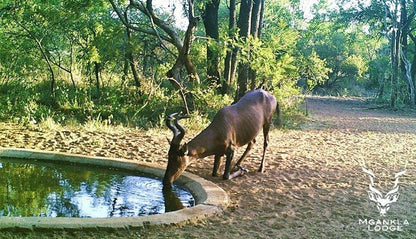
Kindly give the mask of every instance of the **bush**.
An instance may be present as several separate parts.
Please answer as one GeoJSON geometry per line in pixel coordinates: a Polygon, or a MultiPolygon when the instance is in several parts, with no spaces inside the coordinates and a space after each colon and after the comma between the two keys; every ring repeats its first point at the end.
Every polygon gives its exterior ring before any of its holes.
{"type": "MultiPolygon", "coordinates": [[[[109,85],[101,88],[98,95],[95,87],[88,86],[75,88],[70,84],[60,84],[56,91],[56,99],[51,99],[49,85],[45,82],[34,82],[30,84],[23,81],[15,81],[10,84],[0,86],[0,94],[4,96],[0,97],[0,119],[23,124],[41,124],[45,128],[56,128],[60,125],[71,125],[77,124],[96,129],[105,126],[114,126],[118,125],[132,127],[137,127],[146,129],[154,127],[164,127],[164,120],[166,115],[174,112],[185,113],[182,100],[178,91],[172,88],[166,80],[161,82],[162,87],[151,81],[144,82],[140,95],[135,86],[129,86],[109,85]]],[[[219,109],[232,103],[234,99],[230,96],[218,94],[214,87],[206,86],[200,86],[189,89],[193,97],[195,110],[191,114],[190,120],[184,121],[184,125],[191,130],[199,130],[207,126],[219,109]]],[[[299,91],[293,86],[287,85],[281,89],[275,88],[273,93],[281,103],[283,110],[289,113],[288,120],[300,105],[292,99],[299,91]]]]}
{"type": "MultiPolygon", "coordinates": [[[[87,87],[74,89],[71,84],[64,84],[57,87],[55,101],[51,98],[48,84],[38,83],[27,84],[23,82],[14,81],[10,84],[0,86],[0,119],[25,124],[36,124],[42,121],[54,122],[58,124],[75,123],[84,124],[89,121],[102,122],[112,125],[121,125],[144,128],[163,126],[166,112],[182,112],[182,101],[177,91],[169,88],[162,88],[156,85],[143,87],[141,96],[134,87],[129,86],[122,88],[115,86],[107,86],[100,89],[100,96],[95,99],[91,97],[93,89],[87,87]]],[[[231,98],[227,96],[216,95],[214,89],[208,88],[204,89],[200,88],[191,91],[195,98],[195,106],[197,110],[193,114],[195,123],[204,125],[208,122],[201,118],[211,118],[221,108],[231,102],[231,98]]]]}

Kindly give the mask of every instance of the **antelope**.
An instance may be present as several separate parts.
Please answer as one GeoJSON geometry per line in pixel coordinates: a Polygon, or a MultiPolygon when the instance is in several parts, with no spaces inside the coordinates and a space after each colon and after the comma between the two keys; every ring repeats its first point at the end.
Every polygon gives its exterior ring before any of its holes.
{"type": "Polygon", "coordinates": [[[173,133],[173,137],[170,143],[170,148],[168,154],[168,162],[163,181],[164,187],[171,187],[171,185],[182,173],[189,164],[194,160],[204,158],[214,154],[214,164],[212,174],[214,176],[218,176],[218,170],[224,155],[226,156],[226,160],[223,178],[225,180],[233,178],[243,173],[245,169],[240,166],[252,148],[256,141],[255,139],[262,127],[263,131],[264,140],[262,160],[258,171],[263,173],[265,165],[265,154],[269,139],[268,135],[273,114],[277,110],[279,123],[280,125],[280,108],[274,96],[260,89],[248,92],[236,103],[219,110],[212,120],[211,124],[190,141],[182,145],[181,142],[185,134],[185,129],[180,125],[178,121],[188,116],[179,116],[178,113],[173,113],[166,118],[166,125],[173,133]],[[247,148],[235,165],[239,171],[230,175],[231,165],[235,148],[247,145],[247,148]]]}
{"type": "Polygon", "coordinates": [[[380,213],[380,216],[385,216],[387,212],[390,208],[390,204],[397,201],[399,197],[399,193],[398,190],[399,188],[398,183],[399,177],[405,174],[406,170],[406,169],[395,174],[395,179],[393,189],[391,190],[384,196],[383,195],[379,190],[374,187],[374,178],[375,178],[374,174],[371,170],[366,168],[364,159],[363,158],[362,164],[362,168],[365,173],[369,175],[370,179],[370,182],[369,187],[370,191],[368,191],[369,199],[374,202],[375,202],[380,213]]]}

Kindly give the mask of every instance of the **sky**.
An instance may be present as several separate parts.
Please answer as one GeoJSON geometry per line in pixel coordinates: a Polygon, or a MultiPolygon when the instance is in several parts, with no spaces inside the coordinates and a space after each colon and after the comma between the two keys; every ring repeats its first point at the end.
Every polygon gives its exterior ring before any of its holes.
{"type": "Polygon", "coordinates": [[[301,2],[300,4],[301,8],[305,13],[305,17],[308,19],[312,18],[312,14],[311,11],[313,4],[317,3],[319,1],[317,0],[303,0],[299,1],[301,2]]]}
{"type": "MultiPolygon", "coordinates": [[[[183,17],[183,10],[181,4],[183,0],[154,0],[153,5],[154,3],[154,8],[164,8],[171,9],[173,5],[177,5],[174,11],[174,15],[176,20],[176,26],[182,29],[186,29],[188,23],[187,19],[183,17]]],[[[301,7],[302,9],[305,13],[305,17],[310,18],[312,18],[312,15],[311,11],[312,5],[320,1],[318,0],[301,0],[301,7]]],[[[336,0],[327,0],[330,2],[334,2],[336,0]]]]}
{"type": "Polygon", "coordinates": [[[156,0],[152,3],[154,4],[154,8],[163,8],[172,9],[173,4],[174,5],[177,7],[175,9],[174,7],[175,25],[178,27],[184,30],[186,29],[188,24],[188,20],[184,17],[183,16],[182,0],[156,0]]]}
{"type": "MultiPolygon", "coordinates": [[[[184,18],[182,12],[183,12],[182,5],[183,0],[154,0],[153,4],[155,8],[164,8],[171,9],[174,4],[176,7],[174,11],[174,15],[176,20],[176,26],[183,29],[186,29],[187,25],[188,22],[186,18],[184,18]]],[[[313,16],[311,11],[313,4],[320,2],[318,1],[320,0],[301,0],[300,3],[301,8],[305,13],[305,17],[310,20],[313,16]]],[[[330,5],[336,7],[336,0],[327,0],[330,5]]],[[[356,1],[351,1],[354,2],[356,1]]]]}
{"type": "MultiPolygon", "coordinates": [[[[319,2],[319,0],[301,0],[300,3],[301,9],[304,11],[305,15],[304,15],[306,19],[311,19],[313,18],[312,11],[313,4],[315,4],[319,2]]],[[[327,0],[328,3],[331,8],[337,8],[336,4],[336,0],[327,0]]],[[[350,2],[354,2],[356,1],[352,1],[350,2]]]]}

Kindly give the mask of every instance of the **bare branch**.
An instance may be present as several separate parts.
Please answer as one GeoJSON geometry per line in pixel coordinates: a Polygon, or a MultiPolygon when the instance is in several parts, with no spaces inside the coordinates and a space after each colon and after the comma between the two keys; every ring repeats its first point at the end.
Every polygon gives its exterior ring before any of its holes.
{"type": "Polygon", "coordinates": [[[172,27],[161,19],[154,13],[152,5],[152,0],[147,0],[146,2],[146,6],[141,2],[139,3],[133,0],[130,0],[130,5],[145,14],[150,18],[151,18],[154,23],[155,24],[159,27],[170,37],[170,41],[169,42],[173,44],[178,50],[179,52],[181,48],[182,48],[183,44],[180,38],[172,27]]]}
{"type": "MultiPolygon", "coordinates": [[[[153,29],[144,29],[136,26],[127,21],[126,20],[123,16],[124,15],[121,9],[120,9],[115,5],[114,0],[109,0],[113,8],[113,9],[125,27],[127,27],[135,31],[151,35],[157,36],[158,34],[157,32],[153,29]]],[[[170,37],[162,35],[159,34],[159,36],[162,39],[174,45],[175,45],[175,43],[170,37]]]]}
{"type": "Polygon", "coordinates": [[[183,100],[186,112],[186,115],[189,115],[190,113],[188,105],[186,100],[185,87],[181,84],[175,79],[172,77],[168,79],[170,80],[169,81],[178,89],[182,99],[183,100]]]}
{"type": "MultiPolygon", "coordinates": [[[[161,44],[162,48],[174,56],[177,57],[177,55],[171,51],[168,47],[166,47],[159,33],[156,28],[153,18],[148,10],[144,6],[142,2],[140,2],[143,6],[147,13],[146,15],[148,16],[151,23],[151,26],[156,35],[159,40],[161,44]]],[[[127,15],[126,17],[126,22],[127,20],[127,15]]]]}

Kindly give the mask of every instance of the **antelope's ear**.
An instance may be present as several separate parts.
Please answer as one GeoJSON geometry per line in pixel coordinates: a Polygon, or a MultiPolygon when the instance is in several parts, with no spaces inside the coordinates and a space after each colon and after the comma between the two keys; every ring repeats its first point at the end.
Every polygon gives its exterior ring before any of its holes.
{"type": "Polygon", "coordinates": [[[188,152],[188,147],[186,143],[185,143],[180,150],[180,155],[183,156],[187,154],[188,152]]]}

